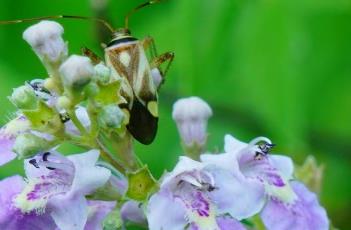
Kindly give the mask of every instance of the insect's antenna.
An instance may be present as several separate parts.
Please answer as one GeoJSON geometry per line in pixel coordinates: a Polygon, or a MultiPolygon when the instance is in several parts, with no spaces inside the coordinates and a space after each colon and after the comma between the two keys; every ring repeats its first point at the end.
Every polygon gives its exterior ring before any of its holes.
{"type": "Polygon", "coordinates": [[[64,18],[73,19],[90,20],[98,22],[102,24],[108,29],[112,32],[114,32],[115,31],[113,27],[106,21],[102,19],[98,18],[81,16],[63,15],[56,15],[52,16],[48,16],[38,17],[23,19],[14,20],[0,21],[0,25],[5,24],[15,24],[24,22],[37,21],[49,19],[60,19],[64,18]]]}
{"type": "Polygon", "coordinates": [[[129,19],[131,15],[132,15],[139,10],[147,6],[159,3],[163,0],[152,0],[141,4],[133,9],[126,15],[125,20],[125,29],[128,29],[129,23],[129,19]]]}

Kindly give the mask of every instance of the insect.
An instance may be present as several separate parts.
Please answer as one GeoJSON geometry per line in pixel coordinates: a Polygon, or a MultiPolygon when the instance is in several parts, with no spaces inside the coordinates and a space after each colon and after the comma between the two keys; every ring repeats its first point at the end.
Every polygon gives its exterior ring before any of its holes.
{"type": "MultiPolygon", "coordinates": [[[[107,22],[101,19],[81,16],[60,15],[34,18],[6,21],[0,21],[0,24],[12,24],[38,20],[67,18],[72,19],[83,19],[97,21],[106,27],[111,33],[111,40],[104,49],[105,57],[105,64],[111,68],[112,76],[116,79],[120,79],[122,83],[121,90],[121,94],[126,101],[119,106],[127,109],[130,114],[130,119],[127,128],[134,138],[143,144],[151,144],[157,134],[158,114],[158,91],[164,80],[170,66],[174,58],[174,52],[167,52],[160,55],[157,54],[155,43],[153,38],[149,36],[141,40],[133,37],[129,29],[129,17],[139,10],[147,6],[161,2],[161,0],[155,0],[143,3],[130,11],[125,18],[125,26],[116,30],[107,22]],[[147,58],[146,51],[149,51],[151,58],[147,58]]],[[[83,48],[83,54],[90,57],[94,64],[97,64],[102,60],[87,48],[83,48]]]]}

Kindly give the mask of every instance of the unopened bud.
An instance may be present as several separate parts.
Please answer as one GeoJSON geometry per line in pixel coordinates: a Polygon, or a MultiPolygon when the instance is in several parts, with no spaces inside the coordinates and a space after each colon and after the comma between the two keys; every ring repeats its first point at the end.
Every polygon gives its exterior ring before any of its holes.
{"type": "Polygon", "coordinates": [[[67,55],[67,46],[62,37],[64,30],[62,26],[56,22],[50,21],[42,21],[26,29],[23,34],[23,39],[27,41],[42,61],[46,59],[50,62],[56,63],[64,59],[67,55]]]}
{"type": "Polygon", "coordinates": [[[30,133],[23,133],[25,134],[20,134],[16,139],[13,147],[13,151],[17,154],[20,159],[24,159],[29,158],[40,152],[47,150],[49,146],[48,145],[48,141],[30,133]]]}
{"type": "Polygon", "coordinates": [[[99,63],[94,67],[95,71],[95,75],[96,75],[98,81],[105,84],[109,82],[110,80],[111,73],[111,69],[103,64],[104,63],[99,63]]]}
{"type": "Polygon", "coordinates": [[[25,85],[14,89],[10,99],[15,106],[19,109],[27,110],[31,110],[37,108],[38,104],[38,99],[36,95],[34,90],[29,86],[27,85],[25,85]]]}
{"type": "Polygon", "coordinates": [[[76,55],[72,55],[60,66],[59,70],[60,74],[61,74],[64,85],[70,88],[75,89],[80,89],[86,85],[90,82],[93,76],[95,71],[90,59],[87,57],[76,55]]]}
{"type": "Polygon", "coordinates": [[[66,96],[60,96],[57,100],[57,107],[60,109],[69,109],[72,105],[71,100],[66,96]]]}
{"type": "Polygon", "coordinates": [[[107,128],[120,128],[123,122],[124,118],[124,114],[122,110],[116,105],[110,105],[103,107],[98,116],[99,123],[102,127],[107,128]]]}
{"type": "Polygon", "coordinates": [[[205,101],[198,97],[191,97],[187,98],[179,99],[173,106],[172,116],[175,121],[177,125],[178,130],[184,146],[187,150],[193,149],[190,151],[202,151],[202,149],[205,145],[207,140],[207,124],[208,120],[212,115],[212,111],[209,105],[205,101]]]}

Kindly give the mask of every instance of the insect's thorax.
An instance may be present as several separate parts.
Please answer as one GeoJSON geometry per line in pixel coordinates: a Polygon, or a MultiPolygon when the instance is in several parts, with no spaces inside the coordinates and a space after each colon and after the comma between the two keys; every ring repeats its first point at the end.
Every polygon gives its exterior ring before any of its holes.
{"type": "Polygon", "coordinates": [[[157,96],[156,93],[156,88],[153,81],[151,73],[151,69],[143,47],[138,40],[131,38],[124,38],[111,42],[107,48],[105,48],[105,56],[106,64],[111,67],[113,76],[122,81],[122,95],[124,96],[128,103],[132,102],[135,96],[139,101],[145,105],[149,101],[155,100],[157,96]]]}

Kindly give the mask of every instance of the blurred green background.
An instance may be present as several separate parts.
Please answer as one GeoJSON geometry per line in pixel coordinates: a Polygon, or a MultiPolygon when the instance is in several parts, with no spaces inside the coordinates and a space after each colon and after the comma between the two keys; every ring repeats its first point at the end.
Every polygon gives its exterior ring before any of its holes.
{"type": "MultiPolygon", "coordinates": [[[[326,167],[321,199],[335,225],[341,229],[350,229],[351,203],[351,61],[351,1],[347,0],[203,0],[170,0],[141,11],[130,19],[130,26],[134,35],[140,39],[150,34],[155,38],[159,53],[174,50],[176,57],[160,95],[161,113],[158,136],[155,142],[149,146],[137,145],[138,153],[158,177],[166,169],[172,169],[181,151],[176,128],[171,118],[172,103],[179,97],[197,95],[207,100],[214,108],[214,115],[209,124],[210,138],[209,148],[223,150],[223,137],[227,132],[245,141],[261,135],[271,138],[278,146],[274,152],[292,156],[297,163],[302,163],[308,154],[314,154],[318,161],[324,163],[326,167]]],[[[13,88],[32,78],[47,77],[44,69],[30,48],[22,39],[22,31],[30,25],[24,23],[16,25],[0,25],[0,124],[4,124],[15,110],[6,98],[13,88]]],[[[74,0],[46,1],[0,0],[0,20],[59,14],[67,14],[105,17],[116,26],[122,26],[124,14],[142,1],[136,0],[110,0],[104,8],[96,5],[105,1],[74,0]]],[[[88,46],[102,56],[103,52],[100,43],[103,37],[95,24],[87,21],[61,20],[65,28],[65,36],[71,53],[79,53],[82,46],[88,46]]],[[[21,170],[21,163],[17,161],[0,169],[0,179],[21,170]]]]}

